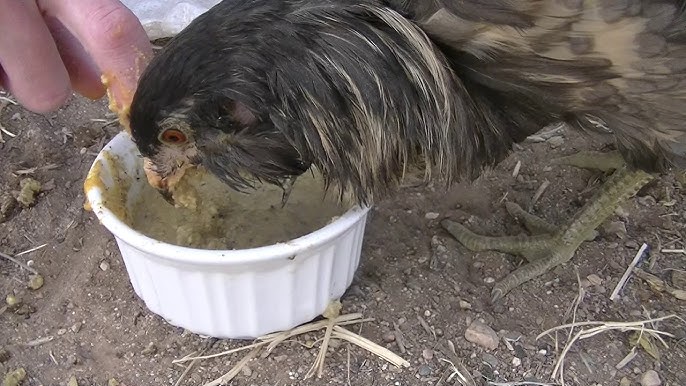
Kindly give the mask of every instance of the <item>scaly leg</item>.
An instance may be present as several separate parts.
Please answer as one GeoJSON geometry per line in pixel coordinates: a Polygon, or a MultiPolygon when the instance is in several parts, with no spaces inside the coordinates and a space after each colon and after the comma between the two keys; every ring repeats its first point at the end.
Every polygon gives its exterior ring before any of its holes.
{"type": "Polygon", "coordinates": [[[533,215],[529,214],[515,204],[509,203],[507,207],[509,213],[522,221],[532,233],[543,233],[530,236],[489,237],[475,234],[459,223],[444,219],[441,224],[449,233],[470,250],[475,251],[496,250],[501,252],[523,256],[529,263],[512,272],[494,286],[491,300],[496,301],[521,284],[541,275],[557,265],[565,263],[570,260],[581,243],[594,237],[595,229],[611,215],[623,201],[635,194],[654,177],[640,170],[629,170],[617,153],[596,153],[585,152],[560,159],[556,163],[581,167],[615,171],[581,210],[575,216],[568,225],[558,228],[533,215]]]}

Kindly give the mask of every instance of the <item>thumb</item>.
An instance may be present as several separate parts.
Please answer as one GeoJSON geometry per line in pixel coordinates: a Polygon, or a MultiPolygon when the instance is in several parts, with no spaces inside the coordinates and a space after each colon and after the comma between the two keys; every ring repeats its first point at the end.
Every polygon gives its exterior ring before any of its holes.
{"type": "Polygon", "coordinates": [[[42,0],[39,5],[47,15],[55,17],[70,31],[92,58],[106,83],[110,100],[110,108],[120,113],[125,113],[133,97],[139,77],[152,56],[152,46],[145,31],[135,15],[118,0],[42,0]]]}

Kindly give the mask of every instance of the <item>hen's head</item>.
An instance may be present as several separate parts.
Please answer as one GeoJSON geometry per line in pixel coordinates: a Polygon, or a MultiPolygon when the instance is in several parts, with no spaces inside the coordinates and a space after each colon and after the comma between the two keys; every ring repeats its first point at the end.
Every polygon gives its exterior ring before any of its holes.
{"type": "Polygon", "coordinates": [[[193,92],[170,104],[153,97],[146,97],[148,91],[176,90],[179,85],[159,83],[160,77],[152,76],[148,78],[142,78],[140,92],[134,99],[131,110],[131,133],[144,159],[144,166],[148,181],[168,199],[172,197],[168,189],[178,181],[186,168],[201,165],[236,190],[244,190],[253,186],[257,180],[279,185],[287,178],[302,174],[310,166],[282,133],[251,108],[236,99],[219,93],[211,87],[193,92]]]}
{"type": "MultiPolygon", "coordinates": [[[[243,190],[252,186],[257,181],[279,184],[286,179],[303,173],[311,165],[299,153],[286,136],[270,121],[268,106],[271,102],[267,81],[267,61],[258,54],[265,49],[255,45],[259,40],[258,28],[248,19],[241,23],[239,15],[226,9],[228,4],[223,3],[197,19],[171,41],[160,54],[154,58],[141,76],[130,110],[130,126],[132,136],[144,158],[145,169],[149,182],[169,200],[171,196],[168,190],[182,175],[186,168],[201,165],[236,190],[243,190]]],[[[248,12],[250,7],[238,7],[237,13],[248,12]]]]}
{"type": "Polygon", "coordinates": [[[464,148],[459,155],[469,159],[471,146],[459,143],[469,138],[459,134],[458,109],[464,108],[455,78],[444,59],[421,30],[394,11],[380,6],[343,1],[332,3],[317,1],[225,0],[195,20],[169,43],[151,62],[141,77],[130,111],[131,134],[145,160],[147,176],[151,184],[164,192],[191,165],[201,165],[233,188],[243,190],[257,180],[276,184],[303,173],[313,164],[321,171],[327,184],[334,182],[342,192],[350,189],[360,203],[366,203],[373,197],[385,195],[400,179],[408,162],[421,150],[427,166],[436,165],[449,180],[456,167],[455,149],[464,148]]]}

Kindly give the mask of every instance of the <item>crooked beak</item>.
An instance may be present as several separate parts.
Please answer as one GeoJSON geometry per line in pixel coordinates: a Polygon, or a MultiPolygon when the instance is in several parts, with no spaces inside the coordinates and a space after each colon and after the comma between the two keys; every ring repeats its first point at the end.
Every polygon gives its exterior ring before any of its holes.
{"type": "Polygon", "coordinates": [[[162,177],[156,172],[152,162],[148,158],[144,158],[144,171],[149,184],[157,190],[166,201],[172,205],[175,205],[172,193],[169,190],[167,179],[162,177]]]}

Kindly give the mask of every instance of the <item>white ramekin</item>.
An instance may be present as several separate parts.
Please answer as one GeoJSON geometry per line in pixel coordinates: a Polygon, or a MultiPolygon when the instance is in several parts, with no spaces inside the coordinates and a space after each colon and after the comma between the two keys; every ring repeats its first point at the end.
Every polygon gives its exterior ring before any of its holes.
{"type": "Polygon", "coordinates": [[[120,189],[127,186],[126,205],[132,204],[141,186],[147,182],[142,169],[142,160],[128,133],[122,132],[113,138],[104,148],[93,163],[85,186],[88,203],[103,226],[113,234],[118,245],[132,285],[136,293],[151,311],[165,318],[170,324],[185,328],[195,333],[220,338],[254,338],[264,334],[286,330],[312,320],[323,312],[331,300],[339,298],[349,286],[359,263],[367,215],[369,208],[354,207],[333,222],[311,233],[287,242],[257,248],[238,250],[204,250],[181,247],[150,238],[129,227],[107,207],[107,189],[120,189]],[[116,159],[117,169],[112,161],[116,159]]]}

